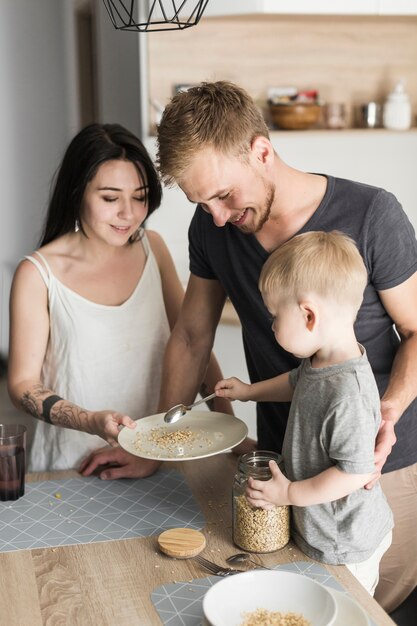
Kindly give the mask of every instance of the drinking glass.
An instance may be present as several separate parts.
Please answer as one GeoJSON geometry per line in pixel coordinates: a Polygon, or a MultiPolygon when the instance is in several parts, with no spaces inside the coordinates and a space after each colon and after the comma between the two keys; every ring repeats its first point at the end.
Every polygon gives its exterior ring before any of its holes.
{"type": "Polygon", "coordinates": [[[24,495],[25,485],[25,464],[26,436],[27,430],[25,426],[18,424],[0,424],[0,501],[16,500],[24,495]]]}

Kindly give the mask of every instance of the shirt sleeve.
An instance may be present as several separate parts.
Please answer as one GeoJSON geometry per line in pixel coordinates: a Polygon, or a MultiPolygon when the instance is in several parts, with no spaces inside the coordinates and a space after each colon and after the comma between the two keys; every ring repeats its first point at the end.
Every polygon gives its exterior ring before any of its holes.
{"type": "Polygon", "coordinates": [[[189,267],[191,273],[201,278],[210,279],[216,279],[216,276],[212,268],[207,260],[209,258],[205,249],[207,244],[204,235],[204,213],[200,206],[197,206],[188,231],[189,253],[189,267]]]}
{"type": "Polygon", "coordinates": [[[300,366],[290,371],[289,376],[289,380],[290,384],[294,389],[296,385],[299,378],[300,371],[301,365],[300,366]]]}
{"type": "Polygon", "coordinates": [[[401,205],[393,194],[381,189],[374,199],[372,208],[369,214],[367,225],[367,243],[365,255],[371,282],[377,290],[389,289],[402,283],[412,276],[417,269],[417,244],[414,229],[401,205]]]}
{"type": "Polygon", "coordinates": [[[375,414],[375,409],[366,396],[356,395],[348,396],[339,402],[329,413],[325,421],[324,433],[329,456],[340,469],[348,473],[357,474],[371,473],[375,470],[374,455],[376,433],[380,420],[380,415],[375,414]]]}

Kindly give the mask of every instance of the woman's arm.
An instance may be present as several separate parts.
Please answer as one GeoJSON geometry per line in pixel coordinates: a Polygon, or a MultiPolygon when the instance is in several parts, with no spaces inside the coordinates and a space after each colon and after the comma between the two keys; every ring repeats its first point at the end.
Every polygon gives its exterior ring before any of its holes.
{"type": "Polygon", "coordinates": [[[119,430],[118,425],[134,425],[133,421],[128,417],[112,411],[91,412],[57,395],[54,390],[46,388],[41,381],[41,372],[46,352],[50,329],[47,289],[36,267],[30,261],[22,261],[15,272],[10,297],[10,339],[8,381],[8,389],[11,400],[18,407],[38,419],[54,425],[100,435],[113,444],[119,430]]]}

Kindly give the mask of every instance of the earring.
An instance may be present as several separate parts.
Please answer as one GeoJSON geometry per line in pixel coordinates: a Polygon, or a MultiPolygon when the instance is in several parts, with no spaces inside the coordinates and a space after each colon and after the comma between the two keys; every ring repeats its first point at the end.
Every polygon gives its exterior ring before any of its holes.
{"type": "Polygon", "coordinates": [[[80,229],[79,220],[77,219],[76,218],[74,228],[74,232],[78,232],[80,229]]]}

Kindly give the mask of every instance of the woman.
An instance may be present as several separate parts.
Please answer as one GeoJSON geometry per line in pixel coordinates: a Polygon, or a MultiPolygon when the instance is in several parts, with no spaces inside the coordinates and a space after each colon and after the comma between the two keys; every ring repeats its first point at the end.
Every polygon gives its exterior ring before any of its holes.
{"type": "MultiPolygon", "coordinates": [[[[31,472],[79,467],[81,459],[92,452],[102,440],[97,435],[114,445],[120,426],[134,427],[134,419],[154,413],[158,402],[162,361],[166,342],[181,306],[183,290],[166,246],[158,233],[143,230],[143,222],[161,203],[161,187],[153,164],[141,141],[118,124],[93,124],[81,130],[70,143],[58,172],[50,201],[39,250],[21,262],[16,271],[11,292],[11,331],[8,380],[9,394],[15,405],[39,419],[28,464],[31,472]]],[[[136,458],[120,450],[114,456],[115,463],[128,466],[119,475],[148,475],[158,467],[158,463],[136,458]]],[[[207,376],[207,383],[211,389],[222,375],[213,357],[207,376]]]]}

